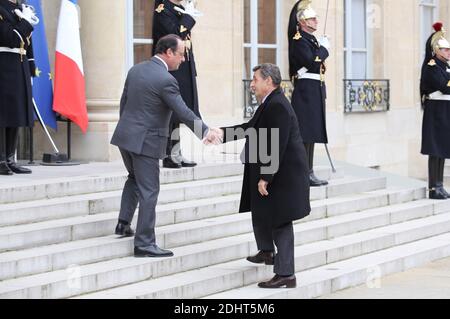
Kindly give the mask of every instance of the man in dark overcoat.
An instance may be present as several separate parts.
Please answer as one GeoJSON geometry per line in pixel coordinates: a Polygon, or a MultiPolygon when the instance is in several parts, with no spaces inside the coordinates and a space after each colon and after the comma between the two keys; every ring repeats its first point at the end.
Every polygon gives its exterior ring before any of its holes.
{"type": "Polygon", "coordinates": [[[19,5],[16,0],[0,0],[0,151],[1,155],[0,162],[0,175],[29,174],[31,170],[18,166],[15,160],[15,155],[17,147],[19,127],[32,127],[34,120],[32,98],[31,77],[35,75],[35,67],[32,46],[31,35],[37,19],[31,8],[19,5]]]}
{"type": "Polygon", "coordinates": [[[251,262],[274,265],[274,276],[270,281],[259,283],[259,287],[263,288],[296,287],[294,255],[294,242],[293,221],[301,219],[309,215],[311,209],[310,204],[309,168],[305,150],[299,128],[297,118],[290,104],[280,88],[281,80],[281,75],[278,67],[272,64],[263,64],[254,68],[254,75],[251,87],[260,105],[252,119],[247,123],[226,128],[222,128],[224,134],[223,139],[224,143],[236,140],[246,138],[246,143],[241,158],[245,164],[243,185],[240,206],[240,212],[251,212],[254,232],[259,253],[246,259],[251,262]],[[275,245],[278,251],[275,255],[275,245]]]}
{"type": "Polygon", "coordinates": [[[294,89],[291,102],[297,116],[302,137],[304,141],[308,157],[310,172],[310,186],[317,186],[327,185],[328,181],[320,180],[315,176],[313,169],[314,151],[315,143],[328,143],[326,124],[326,88],[324,80],[325,66],[325,62],[329,55],[329,41],[325,38],[321,38],[319,42],[313,34],[317,30],[318,22],[316,13],[309,4],[311,1],[305,0],[297,2],[292,10],[288,29],[289,43],[289,62],[290,76],[294,84],[294,89]]]}
{"type": "Polygon", "coordinates": [[[443,180],[445,161],[446,158],[450,158],[450,90],[450,44],[445,38],[442,23],[434,24],[435,32],[431,35],[426,44],[426,56],[422,67],[421,82],[420,88],[424,111],[422,133],[422,144],[421,153],[429,156],[428,166],[429,176],[429,198],[434,199],[446,199],[450,197],[443,185],[443,180]]]}
{"type": "MultiPolygon", "coordinates": [[[[157,0],[155,3],[155,10],[153,24],[153,37],[154,43],[158,43],[159,39],[169,34],[175,34],[179,36],[184,40],[186,49],[185,56],[185,60],[177,71],[170,72],[178,81],[182,98],[188,107],[200,118],[197,85],[196,78],[197,74],[191,39],[191,31],[196,23],[192,11],[187,11],[181,4],[182,0],[157,0]]],[[[163,161],[163,167],[170,168],[193,167],[196,163],[188,160],[182,156],[180,146],[180,120],[174,112],[171,119],[169,137],[167,145],[167,156],[163,161]]]]}

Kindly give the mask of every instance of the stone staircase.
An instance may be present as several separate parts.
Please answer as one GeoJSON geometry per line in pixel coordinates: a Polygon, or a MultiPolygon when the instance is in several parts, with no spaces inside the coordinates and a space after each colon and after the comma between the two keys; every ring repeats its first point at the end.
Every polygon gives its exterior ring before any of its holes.
{"type": "Polygon", "coordinates": [[[370,170],[342,164],[336,175],[327,168],[319,166],[316,170],[318,177],[330,179],[330,185],[311,189],[313,211],[309,217],[295,224],[297,288],[266,291],[256,287],[256,282],[273,277],[271,266],[249,264],[244,258],[256,252],[250,214],[237,214],[242,181],[242,165],[237,163],[203,165],[193,169],[161,170],[161,192],[157,210],[157,243],[163,247],[172,249],[176,256],[169,258],[133,258],[133,238],[122,238],[112,235],[117,219],[122,187],[125,180],[124,172],[74,176],[19,182],[10,185],[0,184],[0,287],[0,298],[274,298],[313,298],[366,282],[375,275],[384,275],[424,264],[429,261],[450,256],[450,201],[439,202],[426,199],[426,184],[412,180],[400,178],[370,170]]]}

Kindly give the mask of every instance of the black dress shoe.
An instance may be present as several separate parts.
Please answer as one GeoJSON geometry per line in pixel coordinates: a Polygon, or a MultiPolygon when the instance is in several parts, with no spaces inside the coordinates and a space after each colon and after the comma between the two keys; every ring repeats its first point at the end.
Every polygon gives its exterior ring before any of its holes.
{"type": "Polygon", "coordinates": [[[310,173],[309,180],[310,178],[310,186],[313,187],[318,187],[328,185],[328,183],[327,181],[318,179],[314,174],[315,173],[310,173]]]}
{"type": "Polygon", "coordinates": [[[178,169],[182,168],[182,164],[174,161],[171,157],[166,157],[168,158],[163,159],[163,167],[166,168],[174,169],[178,169]]]}
{"type": "Polygon", "coordinates": [[[13,175],[13,173],[6,163],[5,162],[1,162],[3,163],[0,163],[0,175],[9,176],[13,175]]]}
{"type": "Polygon", "coordinates": [[[448,198],[450,198],[450,194],[446,191],[442,183],[437,183],[439,184],[435,187],[438,188],[440,192],[446,196],[448,198]]]}
{"type": "Polygon", "coordinates": [[[277,275],[275,275],[272,279],[266,282],[262,282],[258,284],[258,287],[263,288],[272,289],[285,287],[288,288],[295,288],[296,286],[296,279],[295,275],[290,276],[288,277],[284,277],[277,275]]]}
{"type": "Polygon", "coordinates": [[[116,227],[115,232],[116,235],[127,237],[131,237],[134,236],[135,232],[134,231],[131,227],[130,225],[126,225],[122,223],[119,222],[116,227]]]}
{"type": "Polygon", "coordinates": [[[436,188],[430,191],[429,192],[429,199],[441,200],[445,200],[449,198],[442,192],[440,188],[436,188]]]}
{"type": "Polygon", "coordinates": [[[190,161],[183,157],[181,157],[181,163],[182,167],[193,167],[197,166],[197,163],[192,161],[190,161]]]}
{"type": "Polygon", "coordinates": [[[274,265],[274,253],[272,252],[266,252],[260,251],[259,253],[254,256],[246,257],[247,261],[258,264],[266,263],[264,264],[268,265],[274,265]]]}
{"type": "Polygon", "coordinates": [[[174,255],[172,251],[162,249],[157,246],[153,246],[153,247],[140,248],[136,247],[134,249],[134,256],[137,257],[170,257],[174,255]]]}
{"type": "Polygon", "coordinates": [[[33,172],[29,169],[25,168],[18,165],[14,162],[7,162],[7,166],[9,167],[11,171],[17,174],[30,174],[33,172]]]}

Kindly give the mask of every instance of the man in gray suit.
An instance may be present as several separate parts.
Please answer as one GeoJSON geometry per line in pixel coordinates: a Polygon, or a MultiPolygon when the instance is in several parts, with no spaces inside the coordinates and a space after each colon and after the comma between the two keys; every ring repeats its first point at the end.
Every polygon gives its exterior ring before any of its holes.
{"type": "Polygon", "coordinates": [[[120,103],[120,119],[112,138],[111,144],[118,146],[129,174],[123,190],[119,220],[115,233],[124,236],[131,236],[135,234],[130,226],[136,207],[139,202],[138,220],[134,244],[134,256],[139,257],[158,257],[173,256],[173,252],[159,248],[156,244],[155,231],[155,209],[160,188],[159,175],[159,159],[166,157],[166,145],[169,134],[169,121],[174,111],[181,121],[187,125],[199,139],[205,139],[209,142],[216,142],[220,140],[217,129],[211,129],[188,108],[181,97],[177,80],[168,72],[176,70],[184,60],[185,52],[184,42],[177,35],[169,35],[160,39],[156,46],[155,56],[149,61],[138,64],[129,71],[120,103]]]}

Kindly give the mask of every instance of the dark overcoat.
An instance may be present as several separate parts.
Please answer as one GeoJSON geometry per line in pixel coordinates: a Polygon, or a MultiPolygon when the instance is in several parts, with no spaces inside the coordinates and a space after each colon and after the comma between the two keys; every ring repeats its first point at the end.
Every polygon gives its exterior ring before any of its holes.
{"type": "Polygon", "coordinates": [[[259,224],[270,225],[274,228],[295,220],[301,219],[309,215],[311,210],[310,203],[309,171],[306,153],[300,133],[296,116],[289,102],[279,88],[269,95],[264,103],[259,107],[254,116],[248,123],[222,129],[224,130],[224,142],[246,138],[245,151],[245,163],[244,176],[240,206],[240,213],[251,212],[254,223],[259,224]],[[269,183],[268,188],[269,196],[265,197],[258,192],[258,183],[261,178],[269,183]],[[278,136],[275,132],[270,129],[278,130],[278,136]],[[264,154],[271,158],[269,162],[264,154]],[[268,145],[266,150],[263,145],[268,145]],[[261,171],[265,168],[269,171],[261,171]]]}
{"type": "MultiPolygon", "coordinates": [[[[197,85],[196,79],[197,75],[196,67],[191,39],[191,31],[197,22],[190,16],[179,12],[175,10],[176,5],[169,0],[155,1],[155,10],[153,22],[153,42],[154,40],[153,53],[159,39],[168,34],[175,34],[179,36],[184,40],[186,45],[185,62],[182,63],[177,71],[170,72],[177,80],[179,84],[181,95],[187,106],[200,118],[197,85]]],[[[172,123],[181,123],[175,114],[172,117],[172,123]]],[[[183,9],[185,9],[181,6],[177,6],[183,9]]]]}
{"type": "Polygon", "coordinates": [[[4,52],[0,52],[0,127],[32,127],[34,118],[32,99],[31,77],[35,74],[31,36],[33,28],[26,20],[18,18],[13,10],[21,8],[17,5],[7,0],[0,0],[0,48],[20,49],[22,44],[27,53],[22,55],[17,53],[4,52]]]}
{"type": "MultiPolygon", "coordinates": [[[[291,102],[298,119],[301,134],[305,143],[328,143],[328,139],[326,125],[326,87],[325,82],[311,79],[294,79],[294,89],[291,102]]],[[[289,42],[289,59],[291,78],[296,77],[297,71],[305,67],[308,71],[306,72],[320,75],[322,70],[322,75],[325,71],[325,61],[328,57],[329,53],[327,49],[319,44],[317,40],[313,35],[300,30],[300,34],[296,34],[289,42]]]]}
{"type": "Polygon", "coordinates": [[[450,68],[448,64],[437,59],[432,59],[423,67],[422,72],[421,84],[424,101],[424,112],[422,130],[422,142],[421,153],[425,155],[430,155],[442,158],[450,158],[450,100],[431,100],[427,98],[428,95],[438,91],[445,95],[450,95],[450,68]]]}

